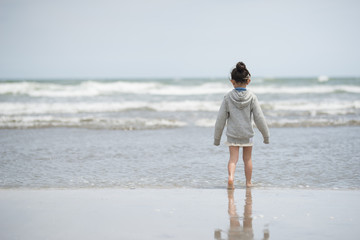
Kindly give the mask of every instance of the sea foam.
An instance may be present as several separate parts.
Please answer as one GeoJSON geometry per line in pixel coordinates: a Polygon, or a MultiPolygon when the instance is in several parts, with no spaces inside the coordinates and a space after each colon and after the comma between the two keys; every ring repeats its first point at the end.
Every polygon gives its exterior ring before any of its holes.
{"type": "MultiPolygon", "coordinates": [[[[42,114],[53,114],[64,113],[68,114],[83,113],[99,113],[114,112],[137,111],[177,112],[195,112],[199,111],[210,112],[217,112],[222,101],[194,101],[186,100],[184,101],[162,101],[158,102],[138,101],[106,102],[19,102],[0,102],[0,115],[19,115],[42,114]]],[[[360,112],[360,101],[352,101],[338,100],[311,102],[300,99],[299,100],[277,101],[260,101],[260,105],[265,112],[275,115],[286,112],[293,114],[305,112],[315,112],[332,115],[341,114],[352,114],[360,112]]]]}
{"type": "MultiPolygon", "coordinates": [[[[87,97],[107,95],[128,94],[168,95],[180,96],[203,95],[220,94],[224,95],[231,90],[231,84],[227,82],[206,82],[195,85],[176,85],[159,82],[131,82],[121,81],[111,82],[89,81],[85,81],[74,84],[70,84],[49,82],[31,82],[25,81],[23,82],[6,82],[0,83],[0,95],[24,95],[34,97],[53,97],[58,98],[81,97],[87,97]]],[[[349,93],[360,93],[360,86],[354,85],[337,85],[336,87],[327,85],[305,86],[279,86],[253,85],[248,88],[258,94],[321,94],[342,92],[349,93]]]]}
{"type": "Polygon", "coordinates": [[[52,116],[46,115],[44,116],[4,116],[0,117],[0,128],[4,129],[19,128],[33,128],[56,127],[74,127],[98,129],[108,129],[131,130],[136,130],[155,129],[166,128],[183,127],[187,123],[173,119],[163,119],[129,118],[108,118],[91,116],[83,117],[66,117],[52,116]]]}

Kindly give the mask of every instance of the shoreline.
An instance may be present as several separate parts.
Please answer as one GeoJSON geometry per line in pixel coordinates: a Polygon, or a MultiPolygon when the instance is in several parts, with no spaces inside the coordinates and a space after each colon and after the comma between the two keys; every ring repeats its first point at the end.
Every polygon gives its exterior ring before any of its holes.
{"type": "Polygon", "coordinates": [[[237,239],[357,239],[360,233],[358,226],[360,222],[359,211],[360,190],[354,190],[275,189],[241,188],[230,191],[223,189],[192,189],[188,188],[158,189],[84,188],[80,189],[0,189],[0,239],[97,239],[101,238],[112,239],[216,239],[225,238],[232,234],[237,239]]]}
{"type": "MultiPolygon", "coordinates": [[[[196,190],[200,191],[203,190],[207,191],[228,190],[226,183],[224,186],[204,187],[194,187],[182,186],[184,187],[176,186],[155,186],[133,187],[111,186],[83,186],[85,187],[77,186],[71,187],[67,186],[61,187],[36,187],[32,186],[30,187],[26,186],[12,187],[0,187],[0,192],[5,191],[52,191],[50,190],[59,191],[85,191],[89,190],[100,191],[104,190],[114,191],[118,191],[151,190],[165,190],[189,190],[191,191],[196,190]]],[[[256,184],[249,188],[253,191],[335,191],[354,192],[359,191],[360,193],[360,188],[337,188],[339,187],[329,188],[314,187],[304,186],[295,187],[287,186],[289,187],[283,186],[276,187],[274,186],[256,186],[256,184]]],[[[242,183],[239,185],[235,185],[235,188],[232,190],[237,190],[239,191],[249,189],[242,183]]]]}

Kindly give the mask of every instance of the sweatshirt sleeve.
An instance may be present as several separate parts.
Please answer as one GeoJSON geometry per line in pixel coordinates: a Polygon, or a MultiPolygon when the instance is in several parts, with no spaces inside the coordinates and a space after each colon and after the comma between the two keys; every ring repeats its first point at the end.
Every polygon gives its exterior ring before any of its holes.
{"type": "Polygon", "coordinates": [[[269,130],[264,116],[257,98],[254,94],[253,107],[253,111],[254,121],[257,127],[261,133],[263,137],[265,145],[269,143],[269,130]]]}
{"type": "Polygon", "coordinates": [[[218,146],[219,144],[220,146],[220,142],[224,127],[225,127],[226,121],[228,117],[228,113],[226,101],[225,96],[219,110],[217,118],[215,125],[214,141],[214,145],[218,146]]]}

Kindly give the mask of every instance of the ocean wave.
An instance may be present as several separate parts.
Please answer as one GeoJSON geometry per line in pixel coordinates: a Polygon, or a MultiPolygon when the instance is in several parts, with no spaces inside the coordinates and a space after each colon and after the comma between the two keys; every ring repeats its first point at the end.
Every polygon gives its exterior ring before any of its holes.
{"type": "MultiPolygon", "coordinates": [[[[106,95],[129,94],[167,95],[181,96],[198,95],[225,94],[232,89],[231,83],[225,82],[207,82],[190,85],[180,85],[164,83],[159,81],[140,82],[118,81],[113,82],[99,81],[80,81],[72,84],[48,82],[33,82],[29,81],[17,82],[0,82],[0,95],[25,95],[33,97],[49,97],[58,98],[81,97],[89,97],[106,95]]],[[[298,86],[258,85],[248,85],[251,90],[258,94],[315,94],[338,93],[360,93],[360,86],[356,85],[335,85],[337,86],[321,85],[298,86]]]]}
{"type": "MultiPolygon", "coordinates": [[[[0,129],[13,129],[40,128],[65,127],[99,129],[137,130],[172,128],[184,127],[193,125],[199,127],[214,128],[216,119],[214,118],[200,118],[194,121],[186,122],[186,120],[161,118],[143,118],[139,117],[135,118],[124,118],[102,117],[95,116],[73,117],[64,117],[48,115],[41,116],[0,116],[0,129]]],[[[276,118],[268,117],[267,120],[268,126],[277,128],[288,127],[313,127],[336,126],[360,126],[360,120],[358,117],[348,118],[337,117],[331,118],[314,117],[288,118],[276,118]]]]}
{"type": "Polygon", "coordinates": [[[108,82],[86,81],[75,84],[71,84],[31,82],[12,82],[0,83],[0,95],[10,94],[11,95],[27,95],[33,97],[88,97],[104,95],[125,94],[139,94],[162,95],[197,95],[216,94],[223,93],[229,90],[229,86],[222,83],[206,83],[199,85],[183,86],[166,84],[159,82],[126,82],[124,81],[108,82]]]}
{"type": "Polygon", "coordinates": [[[268,115],[273,116],[298,115],[307,115],[311,116],[326,115],[339,115],[360,114],[360,101],[331,100],[319,101],[310,102],[303,100],[290,100],[288,101],[281,101],[263,102],[261,105],[262,108],[268,115]]]}
{"type": "Polygon", "coordinates": [[[287,119],[283,118],[285,119],[279,119],[273,120],[271,119],[267,120],[269,127],[274,127],[278,128],[287,127],[320,127],[333,126],[331,127],[338,126],[360,126],[360,119],[347,119],[341,118],[329,119],[325,118],[301,119],[287,119]]]}
{"type": "MultiPolygon", "coordinates": [[[[272,119],[267,118],[267,123],[270,128],[295,127],[314,127],[337,126],[360,126],[360,119],[356,119],[332,118],[300,118],[294,119],[290,118],[272,119]]],[[[216,119],[199,119],[195,124],[196,126],[201,127],[214,127],[215,125],[216,119]]],[[[256,125],[253,126],[256,127],[256,125]]]]}
{"type": "Polygon", "coordinates": [[[35,128],[58,127],[92,128],[93,129],[108,129],[131,130],[142,130],[153,129],[184,127],[187,124],[184,122],[172,119],[157,119],[135,118],[109,118],[87,117],[67,117],[45,116],[2,116],[0,119],[0,129],[27,128],[35,128]]]}
{"type": "Polygon", "coordinates": [[[195,122],[195,126],[202,127],[214,127],[216,122],[216,119],[211,119],[201,118],[203,119],[199,119],[195,122]]]}
{"type": "MultiPolygon", "coordinates": [[[[89,113],[107,113],[114,112],[137,111],[175,112],[218,112],[221,101],[186,101],[164,101],[158,102],[136,101],[110,102],[22,102],[0,102],[0,115],[20,115],[43,114],[66,114],[89,113]]],[[[260,102],[262,108],[267,115],[273,116],[296,115],[309,115],[313,116],[320,115],[336,115],[359,114],[360,108],[360,101],[330,100],[314,102],[310,102],[299,99],[299,100],[260,102]]]]}
{"type": "Polygon", "coordinates": [[[210,112],[218,111],[221,102],[205,101],[193,101],[155,102],[133,101],[125,101],[123,102],[95,102],[51,103],[44,103],[8,102],[0,103],[0,114],[5,115],[19,115],[42,114],[57,114],[62,113],[66,114],[87,113],[119,112],[136,110],[141,111],[175,112],[184,111],[212,111],[210,112]]]}
{"type": "Polygon", "coordinates": [[[249,90],[250,89],[257,94],[288,94],[292,95],[301,94],[318,94],[339,93],[360,93],[360,86],[356,85],[338,85],[334,86],[324,85],[315,85],[311,86],[312,85],[308,86],[249,86],[249,90]]]}

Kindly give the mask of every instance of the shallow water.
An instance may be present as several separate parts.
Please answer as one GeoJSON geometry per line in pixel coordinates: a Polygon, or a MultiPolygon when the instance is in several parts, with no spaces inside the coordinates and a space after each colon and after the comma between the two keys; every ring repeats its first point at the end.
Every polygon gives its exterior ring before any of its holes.
{"type": "MultiPolygon", "coordinates": [[[[0,129],[0,188],[85,188],[100,187],[143,188],[226,188],[228,152],[226,145],[213,146],[213,129],[204,127],[181,127],[183,128],[132,131],[112,130],[96,130],[77,128],[49,128],[18,130],[14,129],[0,129]]],[[[360,127],[313,127],[309,128],[271,128],[270,145],[262,144],[261,134],[256,130],[255,141],[253,152],[253,182],[257,188],[285,188],[360,189],[360,155],[358,151],[360,127]]],[[[244,187],[243,163],[239,160],[235,183],[237,187],[244,187]]]]}

